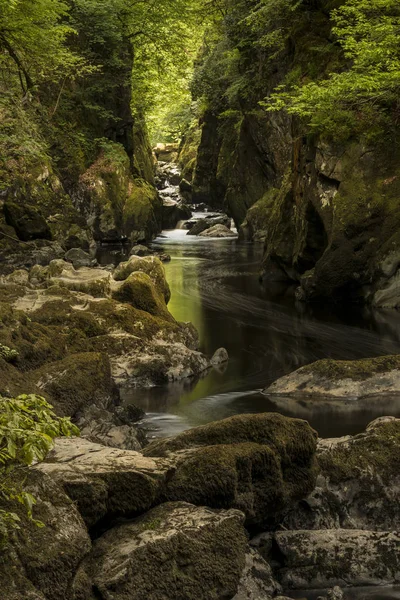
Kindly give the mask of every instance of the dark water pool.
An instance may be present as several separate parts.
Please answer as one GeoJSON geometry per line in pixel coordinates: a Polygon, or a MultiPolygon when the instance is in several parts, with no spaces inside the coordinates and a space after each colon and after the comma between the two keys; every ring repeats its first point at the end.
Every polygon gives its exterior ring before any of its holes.
{"type": "Polygon", "coordinates": [[[259,391],[282,375],[320,358],[353,359],[400,352],[400,314],[395,311],[373,311],[349,304],[336,309],[328,305],[306,305],[295,301],[291,290],[276,285],[264,287],[259,283],[258,274],[263,246],[239,243],[235,240],[203,240],[187,236],[185,231],[166,232],[154,242],[154,247],[170,254],[173,260],[165,267],[172,294],[169,309],[178,321],[193,321],[199,332],[202,351],[209,355],[222,345],[229,351],[230,361],[226,369],[220,372],[214,370],[198,380],[189,380],[156,388],[124,391],[124,401],[137,403],[147,411],[146,425],[154,435],[170,435],[184,429],[239,413],[272,411],[309,420],[322,436],[337,436],[359,432],[375,417],[388,414],[400,416],[400,398],[378,398],[362,402],[312,402],[268,398],[259,391]]]}

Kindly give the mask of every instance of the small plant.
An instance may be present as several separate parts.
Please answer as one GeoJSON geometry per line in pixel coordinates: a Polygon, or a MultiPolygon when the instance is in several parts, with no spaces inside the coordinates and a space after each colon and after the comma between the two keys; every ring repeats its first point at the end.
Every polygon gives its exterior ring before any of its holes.
{"type": "MultiPolygon", "coordinates": [[[[57,437],[79,435],[79,430],[71,422],[69,418],[61,418],[56,416],[51,405],[42,397],[34,394],[24,395],[13,398],[0,397],[0,500],[5,504],[17,502],[23,505],[26,509],[28,517],[39,526],[44,525],[33,519],[33,507],[37,501],[32,495],[23,489],[23,476],[22,483],[17,483],[28,467],[35,463],[43,461],[53,444],[53,440],[57,437]]],[[[20,520],[16,512],[0,509],[0,540],[5,541],[10,530],[18,529],[20,520]]]]}

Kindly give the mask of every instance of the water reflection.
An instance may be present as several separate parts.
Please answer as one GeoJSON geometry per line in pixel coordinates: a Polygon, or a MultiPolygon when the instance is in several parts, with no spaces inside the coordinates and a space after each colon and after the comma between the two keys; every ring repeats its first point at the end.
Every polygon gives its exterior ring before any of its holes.
{"type": "Polygon", "coordinates": [[[166,265],[167,277],[172,290],[172,298],[168,308],[178,321],[193,321],[199,332],[202,351],[209,355],[223,345],[228,351],[231,359],[225,372],[210,371],[205,377],[146,390],[124,390],[124,399],[140,405],[151,414],[148,419],[149,426],[156,434],[168,435],[182,429],[238,413],[276,411],[308,419],[324,435],[339,435],[361,431],[370,420],[382,414],[400,414],[400,405],[397,399],[367,402],[363,405],[338,403],[304,404],[279,398],[271,400],[259,393],[261,389],[282,375],[320,358],[353,359],[400,352],[400,321],[396,312],[374,312],[350,305],[341,310],[326,306],[295,303],[292,291],[282,287],[262,287],[257,279],[262,252],[261,245],[250,245],[228,240],[205,240],[188,237],[184,231],[176,230],[155,241],[155,247],[172,255],[172,261],[166,265]],[[171,416],[166,420],[165,412],[171,416]]]}

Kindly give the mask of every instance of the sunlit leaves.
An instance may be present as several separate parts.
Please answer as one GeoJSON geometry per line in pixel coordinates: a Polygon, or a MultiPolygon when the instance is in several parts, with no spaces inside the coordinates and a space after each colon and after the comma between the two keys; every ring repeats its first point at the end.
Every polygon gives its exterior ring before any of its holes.
{"type": "Polygon", "coordinates": [[[340,72],[332,73],[325,79],[278,89],[264,104],[268,110],[279,110],[284,108],[290,113],[298,115],[306,119],[311,127],[324,132],[334,137],[346,137],[354,132],[371,129],[387,122],[389,109],[397,101],[400,90],[400,6],[398,0],[347,0],[343,6],[333,11],[331,17],[333,25],[332,33],[342,47],[346,63],[340,72]]]}
{"type": "MultiPolygon", "coordinates": [[[[70,419],[57,417],[48,403],[43,397],[31,393],[31,395],[21,395],[16,398],[7,398],[0,396],[0,500],[8,502],[18,502],[25,507],[28,517],[31,518],[35,499],[31,494],[16,484],[15,479],[16,472],[33,464],[44,460],[56,437],[78,435],[79,431],[70,421],[70,419]]],[[[9,527],[18,525],[19,517],[14,513],[1,509],[0,514],[0,534],[4,532],[9,527]]]]}

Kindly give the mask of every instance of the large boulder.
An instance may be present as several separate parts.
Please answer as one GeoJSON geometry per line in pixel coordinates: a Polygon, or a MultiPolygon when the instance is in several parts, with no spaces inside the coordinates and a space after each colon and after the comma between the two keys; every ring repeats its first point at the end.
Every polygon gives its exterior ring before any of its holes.
{"type": "Polygon", "coordinates": [[[47,364],[32,373],[32,379],[38,388],[49,395],[58,415],[75,417],[83,413],[92,405],[105,408],[112,405],[118,401],[119,396],[112,378],[110,361],[107,355],[94,352],[87,352],[83,353],[72,354],[61,360],[47,364]]]}
{"type": "Polygon", "coordinates": [[[88,267],[92,266],[93,260],[91,256],[81,248],[72,248],[67,251],[64,257],[66,261],[71,262],[76,269],[82,267],[88,267]]]}
{"type": "Polygon", "coordinates": [[[19,204],[9,201],[5,203],[3,208],[7,223],[14,228],[20,240],[26,241],[40,239],[52,240],[52,237],[50,229],[45,219],[36,207],[24,204],[19,204]]]}
{"type": "Polygon", "coordinates": [[[184,503],[172,503],[159,506],[137,520],[112,529],[95,542],[93,552],[81,567],[86,576],[81,575],[77,578],[75,599],[89,599],[140,600],[147,598],[154,600],[203,600],[232,598],[236,592],[244,565],[247,542],[243,526],[243,517],[239,511],[214,511],[204,507],[197,507],[184,503]],[[86,593],[82,589],[82,583],[86,581],[86,593]]]}
{"type": "Polygon", "coordinates": [[[163,318],[168,321],[173,319],[172,315],[168,312],[164,297],[159,292],[150,276],[146,273],[141,271],[137,271],[131,273],[126,279],[113,289],[112,296],[115,300],[126,303],[142,311],[144,311],[154,316],[163,318]]]}
{"type": "Polygon", "coordinates": [[[398,501],[400,491],[400,419],[385,417],[373,421],[362,434],[318,441],[317,458],[320,471],[315,490],[286,517],[284,524],[287,529],[303,529],[342,528],[387,531],[400,529],[400,509],[398,501]]]}
{"type": "Polygon", "coordinates": [[[225,216],[220,217],[210,218],[206,218],[198,220],[191,228],[187,235],[191,235],[195,236],[199,235],[205,231],[217,225],[223,225],[229,229],[231,224],[231,219],[225,216]]]}
{"type": "Polygon", "coordinates": [[[9,543],[2,547],[0,553],[0,583],[2,600],[59,600],[72,597],[71,583],[78,567],[91,548],[91,542],[85,526],[75,505],[55,482],[47,475],[36,470],[31,470],[23,475],[23,488],[37,499],[33,511],[34,519],[42,522],[44,526],[40,527],[34,522],[28,519],[25,507],[18,503],[9,504],[0,498],[0,508],[17,513],[20,519],[19,528],[10,536],[9,543]]]}
{"type": "Polygon", "coordinates": [[[276,571],[278,580],[287,589],[325,589],[336,585],[359,586],[396,584],[400,582],[400,538],[399,533],[333,529],[333,530],[301,531],[282,531],[275,533],[273,551],[275,558],[279,555],[280,566],[276,571]]]}
{"type": "Polygon", "coordinates": [[[219,224],[212,227],[204,231],[200,235],[200,237],[219,238],[235,238],[238,236],[225,225],[219,224]]]}
{"type": "Polygon", "coordinates": [[[165,277],[165,270],[161,262],[157,257],[151,256],[147,257],[131,256],[128,261],[120,263],[113,273],[114,280],[119,281],[125,281],[133,272],[142,272],[148,275],[151,279],[156,287],[158,292],[164,297],[166,303],[168,303],[171,295],[169,287],[165,277]]]}
{"type": "Polygon", "coordinates": [[[91,527],[106,517],[108,520],[118,517],[129,517],[144,513],[160,501],[160,494],[170,469],[170,462],[164,459],[148,458],[137,452],[108,447],[81,438],[77,439],[59,439],[44,463],[39,464],[36,468],[52,477],[76,504],[86,524],[91,527]]]}
{"type": "Polygon", "coordinates": [[[195,504],[206,505],[217,508],[238,508],[246,514],[247,524],[261,525],[273,522],[297,500],[308,495],[314,487],[316,475],[313,462],[316,445],[316,434],[305,421],[286,418],[277,414],[262,414],[258,415],[241,415],[184,432],[175,437],[151,443],[144,451],[146,456],[168,456],[176,462],[175,473],[170,477],[164,495],[167,500],[184,500],[195,504]]]}
{"type": "Polygon", "coordinates": [[[325,397],[349,399],[354,399],[383,394],[400,394],[400,356],[396,355],[352,361],[338,361],[330,359],[323,359],[299,369],[281,378],[264,390],[265,395],[274,395],[308,397],[325,397]]]}

